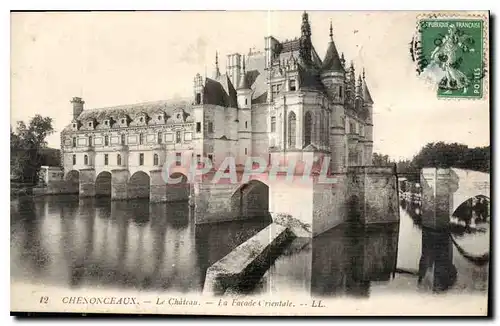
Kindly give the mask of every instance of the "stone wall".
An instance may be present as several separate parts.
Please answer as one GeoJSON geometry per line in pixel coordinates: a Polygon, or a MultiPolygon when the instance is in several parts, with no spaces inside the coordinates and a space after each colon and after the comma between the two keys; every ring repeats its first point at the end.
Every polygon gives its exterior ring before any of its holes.
{"type": "Polygon", "coordinates": [[[129,174],[128,170],[122,169],[112,170],[111,191],[111,198],[115,200],[120,200],[128,198],[127,183],[128,183],[129,174]]]}
{"type": "Polygon", "coordinates": [[[313,223],[313,236],[318,235],[340,224],[347,220],[346,191],[345,183],[347,178],[345,174],[337,174],[333,176],[337,181],[333,184],[320,183],[318,182],[314,184],[313,201],[313,206],[314,210],[313,214],[314,218],[313,223]]]}
{"type": "Polygon", "coordinates": [[[449,223],[450,211],[453,193],[457,190],[456,188],[458,183],[452,176],[452,169],[423,168],[421,172],[420,181],[422,192],[422,223],[425,227],[438,230],[447,228],[449,223]]]}
{"type": "Polygon", "coordinates": [[[206,182],[208,183],[197,183],[194,185],[195,201],[195,218],[196,224],[208,223],[226,221],[232,220],[238,218],[238,208],[234,207],[235,203],[231,201],[231,197],[237,189],[238,185],[230,184],[214,184],[206,182]]]}
{"type": "Polygon", "coordinates": [[[48,184],[44,187],[39,187],[33,188],[33,195],[38,196],[46,195],[65,194],[79,194],[79,188],[78,183],[75,183],[70,180],[53,180],[48,184]]]}
{"type": "Polygon", "coordinates": [[[79,191],[80,197],[91,197],[95,196],[95,170],[93,169],[82,169],[79,173],[79,191]]]}
{"type": "Polygon", "coordinates": [[[366,166],[364,167],[350,167],[348,170],[348,193],[347,204],[350,211],[349,217],[353,218],[362,224],[383,223],[399,222],[399,201],[397,191],[397,178],[393,167],[382,167],[366,166]]]}

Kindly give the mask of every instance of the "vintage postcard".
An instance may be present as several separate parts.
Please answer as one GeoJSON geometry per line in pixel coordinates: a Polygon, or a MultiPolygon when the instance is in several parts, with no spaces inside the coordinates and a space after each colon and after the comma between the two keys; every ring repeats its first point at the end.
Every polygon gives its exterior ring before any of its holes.
{"type": "Polygon", "coordinates": [[[207,11],[69,12],[11,12],[11,139],[10,256],[11,314],[49,312],[185,315],[245,315],[250,316],[491,315],[488,304],[490,268],[490,111],[489,12],[321,11],[207,11]]]}

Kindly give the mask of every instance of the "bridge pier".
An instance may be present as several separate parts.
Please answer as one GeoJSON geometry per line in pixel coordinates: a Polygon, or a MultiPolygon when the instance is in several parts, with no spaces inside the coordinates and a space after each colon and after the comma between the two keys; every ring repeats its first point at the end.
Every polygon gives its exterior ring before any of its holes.
{"type": "Polygon", "coordinates": [[[96,174],[94,169],[93,168],[90,168],[86,169],[81,169],[79,172],[79,196],[82,197],[94,197],[96,194],[95,188],[95,184],[96,174]]]}
{"type": "Polygon", "coordinates": [[[128,198],[128,184],[129,174],[128,170],[124,169],[111,170],[111,200],[122,200],[128,198]]]}
{"type": "Polygon", "coordinates": [[[420,180],[422,191],[422,226],[437,230],[448,229],[450,218],[459,206],[470,199],[480,195],[485,197],[490,198],[490,177],[488,173],[452,168],[425,168],[421,170],[420,180]]]}
{"type": "Polygon", "coordinates": [[[257,176],[246,183],[229,183],[211,182],[210,177],[201,182],[196,183],[194,195],[195,203],[195,220],[197,224],[217,222],[246,218],[259,215],[270,214],[274,223],[288,227],[298,237],[314,237],[348,220],[353,215],[357,216],[352,220],[363,225],[399,222],[399,210],[397,188],[397,178],[393,167],[355,167],[346,172],[328,176],[329,182],[318,176],[305,179],[297,178],[288,181],[285,177],[272,178],[267,175],[257,176]]]}
{"type": "Polygon", "coordinates": [[[457,183],[451,169],[428,168],[424,168],[421,172],[422,202],[422,225],[425,227],[436,230],[444,230],[448,228],[450,217],[453,212],[450,211],[453,193],[456,189],[457,183]]]}
{"type": "Polygon", "coordinates": [[[150,197],[149,197],[151,202],[164,202],[168,200],[166,195],[167,189],[167,184],[162,176],[162,172],[161,168],[156,170],[151,170],[150,173],[150,197]]]}

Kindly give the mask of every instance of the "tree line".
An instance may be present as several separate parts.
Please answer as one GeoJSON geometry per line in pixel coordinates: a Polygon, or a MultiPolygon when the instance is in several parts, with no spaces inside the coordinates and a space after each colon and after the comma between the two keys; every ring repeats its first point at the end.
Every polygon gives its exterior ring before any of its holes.
{"type": "Polygon", "coordinates": [[[24,183],[37,184],[39,170],[42,165],[59,166],[60,162],[59,150],[53,149],[47,147],[46,137],[54,133],[53,122],[51,117],[43,117],[37,114],[26,123],[22,121],[18,121],[15,130],[10,129],[10,152],[11,180],[24,183]]]}
{"type": "Polygon", "coordinates": [[[386,155],[378,153],[373,153],[373,165],[380,166],[384,166],[396,164],[398,173],[411,173],[418,174],[421,168],[425,167],[448,168],[452,167],[490,173],[490,159],[491,155],[490,146],[478,147],[470,148],[466,145],[457,143],[433,142],[427,144],[410,160],[393,161],[386,155]]]}

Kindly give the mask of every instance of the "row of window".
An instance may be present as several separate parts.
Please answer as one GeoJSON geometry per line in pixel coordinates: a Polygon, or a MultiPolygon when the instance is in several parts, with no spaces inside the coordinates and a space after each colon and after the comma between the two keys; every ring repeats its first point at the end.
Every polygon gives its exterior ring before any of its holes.
{"type": "MultiPolygon", "coordinates": [[[[181,143],[182,137],[181,131],[176,131],[176,143],[181,143]]],[[[104,146],[109,146],[110,143],[108,135],[104,135],[104,146]]],[[[144,134],[140,133],[139,136],[139,145],[143,145],[144,143],[144,134]]],[[[157,135],[157,142],[158,144],[162,144],[162,134],[160,131],[157,135]]],[[[121,145],[126,145],[126,136],[125,134],[121,134],[121,145]]],[[[92,146],[94,145],[92,136],[88,136],[88,146],[92,146]]],[[[77,145],[77,138],[73,136],[72,141],[72,147],[76,147],[77,145]]]]}
{"type": "MultiPolygon", "coordinates": [[[[126,125],[127,121],[124,117],[120,121],[122,125],[126,125]]],[[[104,120],[104,125],[106,126],[110,126],[111,124],[109,120],[104,120]]],[[[139,122],[143,123],[145,121],[145,117],[140,117],[139,120],[139,122]]],[[[158,121],[160,121],[164,118],[163,117],[162,115],[158,115],[157,118],[158,121]]],[[[92,127],[93,126],[93,122],[91,121],[89,122],[88,123],[88,127],[92,127]]],[[[75,128],[77,127],[77,123],[73,123],[73,128],[75,128]]],[[[176,119],[180,119],[180,114],[178,114],[176,119]]]]}
{"type": "MultiPolygon", "coordinates": [[[[158,167],[159,163],[159,158],[158,154],[154,154],[153,157],[153,165],[158,167]]],[[[176,153],[176,166],[180,166],[181,164],[181,153],[176,153]]],[[[144,153],[139,153],[139,164],[140,166],[144,165],[144,153]]],[[[116,165],[121,166],[122,164],[122,159],[120,154],[117,154],[116,159],[116,165]]],[[[104,154],[104,165],[109,165],[109,154],[104,154]]],[[[84,165],[88,165],[89,163],[89,159],[88,155],[84,155],[84,165]]],[[[73,165],[77,165],[77,159],[76,155],[73,155],[72,160],[73,165]]],[[[197,154],[197,161],[199,165],[201,162],[201,155],[197,154]]],[[[213,156],[212,154],[208,154],[208,159],[213,162],[213,156]]],[[[245,155],[246,153],[246,147],[245,149],[245,155]]]]}
{"type": "MultiPolygon", "coordinates": [[[[281,91],[283,85],[281,84],[276,84],[271,86],[271,90],[273,95],[274,96],[278,95],[281,91]]],[[[290,79],[288,83],[289,87],[289,91],[295,91],[297,87],[296,86],[296,82],[294,79],[290,79]]]]}

